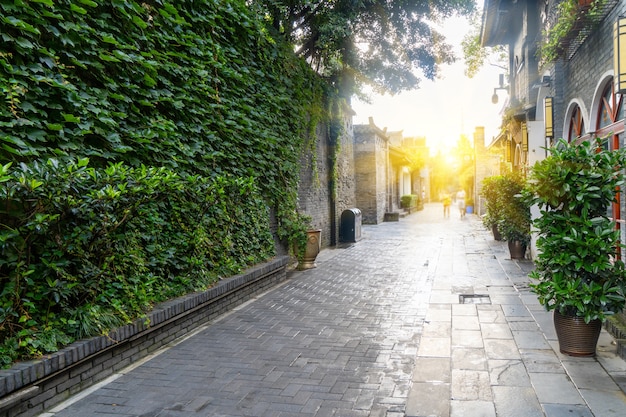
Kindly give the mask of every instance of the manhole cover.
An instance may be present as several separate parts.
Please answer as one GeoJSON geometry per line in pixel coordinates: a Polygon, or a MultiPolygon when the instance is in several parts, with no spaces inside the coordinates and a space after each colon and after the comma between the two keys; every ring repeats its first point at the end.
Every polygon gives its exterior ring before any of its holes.
{"type": "Polygon", "coordinates": [[[488,294],[459,294],[459,302],[462,304],[491,304],[490,298],[488,294]]]}

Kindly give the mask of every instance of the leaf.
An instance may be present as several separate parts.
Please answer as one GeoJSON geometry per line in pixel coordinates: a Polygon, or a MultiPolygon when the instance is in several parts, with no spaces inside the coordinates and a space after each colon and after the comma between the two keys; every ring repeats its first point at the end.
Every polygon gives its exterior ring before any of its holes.
{"type": "Polygon", "coordinates": [[[19,37],[16,41],[17,44],[21,47],[25,49],[32,49],[35,47],[33,43],[26,39],[21,37],[19,37]]]}
{"type": "Polygon", "coordinates": [[[112,36],[108,35],[103,35],[102,38],[102,40],[106,43],[117,45],[120,43],[112,36]]]}
{"type": "Polygon", "coordinates": [[[132,22],[136,25],[142,29],[146,29],[148,26],[148,24],[138,16],[133,16],[132,18],[132,22]]]}
{"type": "Polygon", "coordinates": [[[107,53],[102,52],[99,54],[99,58],[104,61],[109,62],[121,62],[120,60],[115,57],[112,56],[107,53]]]}
{"type": "Polygon", "coordinates": [[[146,73],[145,72],[143,79],[145,85],[149,87],[153,87],[157,84],[156,80],[155,80],[146,73]]]}
{"type": "Polygon", "coordinates": [[[30,24],[13,16],[6,16],[1,20],[15,27],[24,31],[38,35],[42,33],[36,28],[30,24]]]}
{"type": "Polygon", "coordinates": [[[62,113],[63,118],[64,116],[65,122],[77,123],[80,123],[80,118],[77,117],[72,114],[68,114],[62,113]]]}
{"type": "Polygon", "coordinates": [[[84,15],[87,14],[87,10],[75,4],[71,3],[70,6],[71,11],[84,15]]]}
{"type": "Polygon", "coordinates": [[[98,5],[95,1],[89,0],[79,0],[80,3],[85,5],[89,7],[93,7],[94,8],[98,6],[98,5]]]}

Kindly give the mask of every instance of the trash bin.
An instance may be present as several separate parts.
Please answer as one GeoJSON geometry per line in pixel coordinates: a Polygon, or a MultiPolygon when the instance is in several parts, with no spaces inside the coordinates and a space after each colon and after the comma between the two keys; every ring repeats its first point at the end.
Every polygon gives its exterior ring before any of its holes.
{"type": "Polygon", "coordinates": [[[362,216],[361,211],[357,208],[351,208],[343,211],[341,215],[340,224],[340,242],[356,242],[361,239],[361,230],[362,216]]]}

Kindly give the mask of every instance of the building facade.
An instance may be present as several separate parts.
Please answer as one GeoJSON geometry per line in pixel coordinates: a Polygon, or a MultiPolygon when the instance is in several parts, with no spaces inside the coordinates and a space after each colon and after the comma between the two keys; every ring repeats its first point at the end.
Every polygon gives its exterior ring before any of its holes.
{"type": "MultiPolygon", "coordinates": [[[[512,166],[523,171],[546,156],[546,149],[562,137],[570,143],[600,137],[606,149],[617,149],[625,147],[623,95],[614,88],[617,71],[615,67],[614,28],[620,16],[626,16],[626,2],[617,0],[485,0],[481,34],[482,46],[504,45],[508,48],[509,62],[508,87],[511,102],[500,143],[510,153],[512,166]]],[[[621,231],[622,243],[626,243],[626,206],[623,192],[619,200],[607,209],[621,231]]],[[[530,253],[536,253],[533,246],[530,253]]]]}

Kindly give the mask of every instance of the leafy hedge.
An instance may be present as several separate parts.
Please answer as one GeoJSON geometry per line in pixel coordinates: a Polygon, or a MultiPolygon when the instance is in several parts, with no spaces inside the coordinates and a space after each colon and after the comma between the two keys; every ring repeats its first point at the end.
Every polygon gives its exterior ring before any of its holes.
{"type": "Polygon", "coordinates": [[[324,84],[303,61],[293,55],[293,46],[285,43],[241,0],[215,2],[88,0],[18,0],[0,4],[0,161],[4,164],[0,194],[0,341],[0,364],[50,351],[78,337],[100,333],[145,311],[152,303],[209,285],[215,280],[274,254],[267,211],[271,207],[278,216],[278,237],[292,237],[302,224],[295,213],[300,155],[314,143],[314,128],[326,115],[324,84]]]}
{"type": "Polygon", "coordinates": [[[268,211],[252,179],[219,178],[210,181],[198,176],[182,177],[165,168],[129,168],[120,163],[101,169],[89,168],[86,160],[70,161],[49,160],[46,164],[23,165],[12,169],[5,165],[0,190],[0,224],[0,278],[3,284],[0,296],[0,363],[11,363],[17,353],[28,356],[56,350],[58,344],[104,332],[145,312],[153,303],[207,287],[222,277],[238,273],[242,268],[265,260],[273,255],[273,238],[269,230],[268,211]]]}

